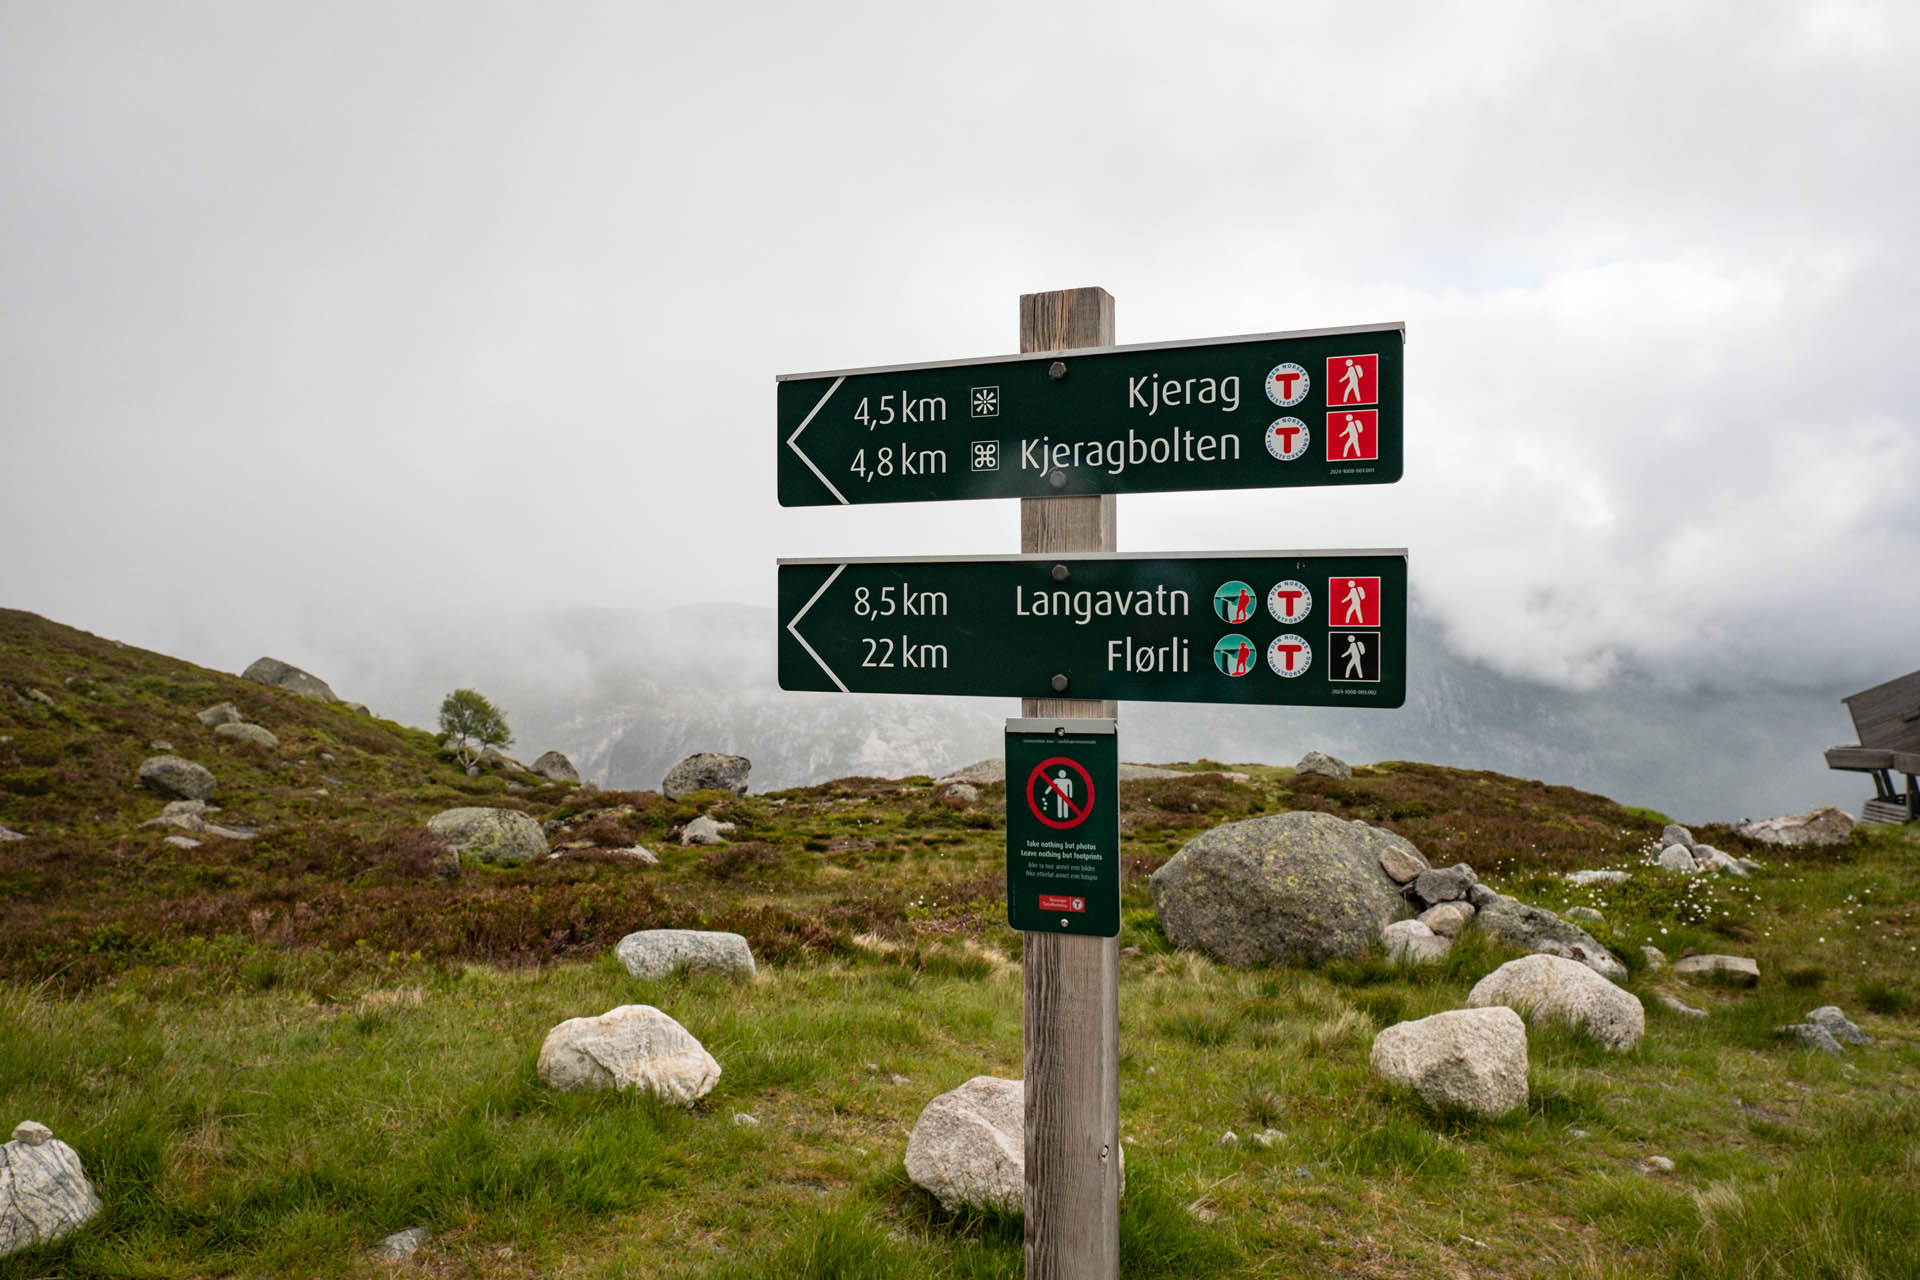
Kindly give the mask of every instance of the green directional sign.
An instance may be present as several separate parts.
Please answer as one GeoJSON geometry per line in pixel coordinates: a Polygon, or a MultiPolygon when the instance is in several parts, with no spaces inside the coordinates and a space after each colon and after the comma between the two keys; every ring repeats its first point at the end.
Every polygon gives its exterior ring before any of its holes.
{"type": "Polygon", "coordinates": [[[1014,929],[1098,937],[1116,937],[1121,927],[1117,724],[1113,719],[1068,718],[1007,720],[1005,741],[1008,922],[1014,929]]]}
{"type": "Polygon", "coordinates": [[[1404,550],[1134,556],[1103,553],[912,560],[784,560],[779,564],[779,683],[785,690],[1072,698],[1393,708],[1404,703],[1406,680],[1407,559],[1404,550]]]}
{"type": "Polygon", "coordinates": [[[1140,346],[1125,346],[954,362],[782,376],[778,382],[778,495],[783,506],[802,506],[1221,489],[1394,483],[1403,475],[1403,325],[1392,324],[1140,346]]]}

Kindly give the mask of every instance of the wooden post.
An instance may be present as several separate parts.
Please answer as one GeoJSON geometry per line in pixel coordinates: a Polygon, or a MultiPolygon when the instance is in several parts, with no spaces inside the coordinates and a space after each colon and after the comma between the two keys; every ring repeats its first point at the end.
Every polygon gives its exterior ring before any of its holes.
{"type": "MultiPolygon", "coordinates": [[[[1025,1122],[1025,1280],[1117,1280],[1119,1247],[1119,1177],[1117,939],[1025,933],[1023,951],[1025,1122]]],[[[1025,353],[1114,345],[1114,298],[1103,289],[1085,288],[1025,295],[1020,298],[1020,350],[1025,353]]],[[[1117,550],[1114,495],[1021,500],[1022,553],[1112,551],[1117,550]]],[[[1029,717],[1114,717],[1116,701],[1049,698],[1022,700],[1022,715],[1029,717]]],[[[1067,377],[1073,377],[1072,359],[1065,359],[1067,377]]]]}

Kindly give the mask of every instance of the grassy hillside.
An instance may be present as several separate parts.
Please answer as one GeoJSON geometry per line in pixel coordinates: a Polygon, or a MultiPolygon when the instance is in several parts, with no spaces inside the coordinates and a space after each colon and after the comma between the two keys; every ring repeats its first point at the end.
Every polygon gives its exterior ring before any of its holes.
{"type": "MultiPolygon", "coordinates": [[[[435,1237],[411,1267],[439,1276],[1019,1276],[1019,1222],[944,1213],[905,1178],[900,1157],[920,1106],[975,1074],[1020,1074],[1019,937],[1004,926],[1000,787],[963,806],[919,779],[852,779],[773,795],[664,797],[464,775],[424,733],[78,633],[26,614],[0,612],[0,823],[30,837],[0,844],[0,1126],[34,1117],[76,1147],[109,1208],[74,1240],[0,1261],[0,1276],[390,1275],[369,1250],[387,1232],[424,1224],[435,1237]],[[631,1097],[555,1095],[537,1083],[534,1054],[553,1023],[626,1003],[654,1003],[683,1022],[723,1064],[717,1090],[687,1113],[631,1097]],[[606,954],[623,933],[651,926],[727,928],[747,935],[763,968],[752,983],[631,979],[606,954]],[[215,771],[220,821],[258,828],[258,838],[171,849],[134,774],[156,739],[215,771]],[[448,866],[424,819],[461,803],[514,807],[548,824],[565,856],[513,869],[448,866]],[[281,739],[274,751],[214,738],[193,713],[228,699],[281,739]],[[739,827],[731,844],[681,849],[672,833],[703,811],[739,827]],[[611,852],[637,842],[661,858],[642,867],[611,852]]],[[[1128,784],[1123,794],[1122,1129],[1129,1144],[1123,1275],[1907,1276],[1920,1230],[1920,844],[1910,830],[1858,833],[1851,845],[1788,857],[1710,828],[1701,837],[1767,864],[1751,882],[1670,878],[1640,865],[1664,818],[1543,782],[1396,762],[1339,782],[1248,764],[1233,782],[1202,760],[1187,777],[1128,784]],[[1194,834],[1230,818],[1308,807],[1361,818],[1407,835],[1436,863],[1467,861],[1498,888],[1544,906],[1596,905],[1649,1013],[1642,1047],[1614,1056],[1551,1027],[1530,1032],[1532,1105],[1500,1123],[1437,1118],[1372,1078],[1365,1053],[1378,1027],[1462,1004],[1470,984],[1506,957],[1470,935],[1441,966],[1411,974],[1368,959],[1314,971],[1230,971],[1170,949],[1154,918],[1144,878],[1194,834]],[[1764,978],[1754,991],[1689,988],[1640,964],[1645,943],[1755,956],[1764,978]],[[1827,1059],[1771,1033],[1822,1003],[1840,1003],[1877,1043],[1827,1059]],[[1557,873],[1595,865],[1639,868],[1628,886],[1573,891],[1557,873]],[[1656,1004],[1663,991],[1710,1011],[1692,1020],[1656,1004]]]]}

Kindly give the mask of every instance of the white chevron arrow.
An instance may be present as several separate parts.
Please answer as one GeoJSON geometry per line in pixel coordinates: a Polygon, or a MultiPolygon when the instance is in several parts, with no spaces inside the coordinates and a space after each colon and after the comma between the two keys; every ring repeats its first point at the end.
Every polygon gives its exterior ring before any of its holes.
{"type": "MultiPolygon", "coordinates": [[[[851,692],[840,678],[811,645],[800,633],[798,629],[798,623],[848,566],[843,562],[837,566],[821,586],[787,624],[786,629],[828,676],[835,686],[842,692],[851,692]]],[[[843,504],[847,501],[844,497],[840,497],[843,504]]],[[[832,395],[831,388],[827,394],[832,395]]],[[[824,396],[821,403],[825,402],[824,396]]],[[[831,483],[827,487],[832,488],[831,483]]],[[[836,490],[836,496],[840,496],[836,490]]],[[[819,409],[817,405],[815,412],[819,409]]],[[[826,482],[823,475],[822,480],[826,482]]]]}
{"type": "MultiPolygon", "coordinates": [[[[843,375],[836,378],[813,408],[786,441],[787,446],[792,449],[808,468],[835,497],[843,505],[851,505],[849,501],[827,477],[814,462],[800,447],[798,443],[799,438],[824,406],[846,379],[843,375]]],[[[825,668],[826,664],[822,661],[821,666],[825,668]]],[[[808,652],[814,652],[809,647],[808,652]]],[[[839,683],[836,676],[835,681],[839,683]]]]}

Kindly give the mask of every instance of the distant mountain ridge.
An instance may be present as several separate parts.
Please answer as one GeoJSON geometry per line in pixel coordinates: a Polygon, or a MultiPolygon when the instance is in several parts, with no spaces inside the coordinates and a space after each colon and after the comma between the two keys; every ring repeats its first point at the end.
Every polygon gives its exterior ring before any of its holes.
{"type": "MultiPolygon", "coordinates": [[[[1827,772],[1819,753],[1851,732],[1838,698],[1852,689],[1773,685],[1730,692],[1670,687],[1646,671],[1627,671],[1597,690],[1581,692],[1506,674],[1454,652],[1432,620],[1415,614],[1407,706],[1395,711],[1226,707],[1133,701],[1122,706],[1123,756],[1141,761],[1210,759],[1290,763],[1312,747],[1358,762],[1403,758],[1504,772],[1628,798],[1698,822],[1767,816],[1831,803],[1858,810],[1860,780],[1827,772]]],[[[747,605],[703,605],[661,611],[567,610],[540,615],[510,647],[540,655],[469,656],[470,683],[510,705],[521,742],[559,747],[587,776],[613,787],[654,787],[674,761],[695,750],[731,751],[753,758],[755,790],[807,784],[850,774],[936,774],[999,752],[1002,721],[1019,707],[1013,700],[786,693],[775,685],[775,611],[747,605]]],[[[444,671],[420,673],[430,689],[453,679],[444,671]]]]}

